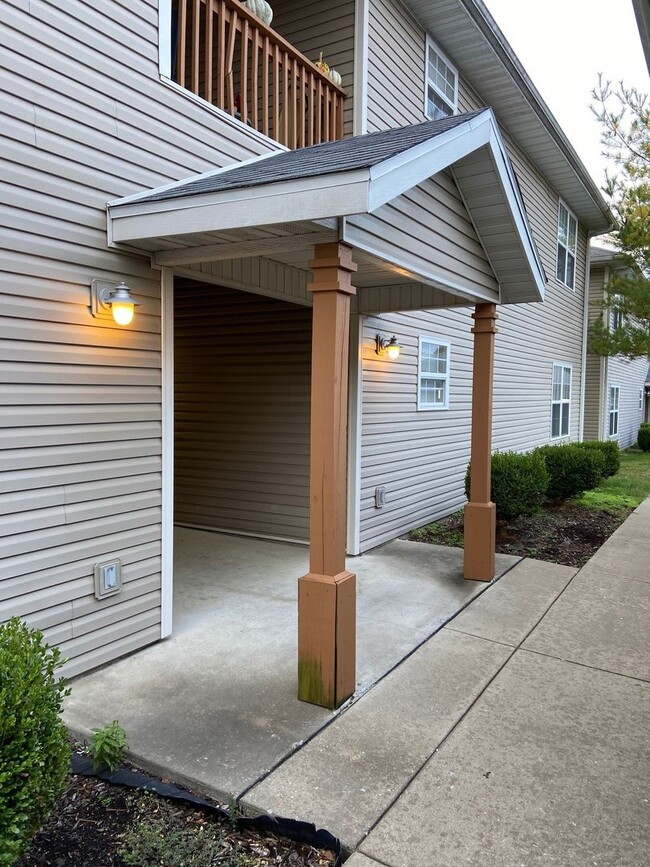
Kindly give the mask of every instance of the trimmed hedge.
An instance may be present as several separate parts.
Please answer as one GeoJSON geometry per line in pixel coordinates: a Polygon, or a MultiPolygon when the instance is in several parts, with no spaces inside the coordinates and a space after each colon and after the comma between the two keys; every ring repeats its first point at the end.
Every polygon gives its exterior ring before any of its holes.
{"type": "Polygon", "coordinates": [[[542,446],[535,450],[544,460],[550,478],[547,493],[549,499],[562,501],[579,495],[596,487],[603,476],[604,466],[604,460],[602,451],[591,449],[586,449],[577,444],[565,444],[542,446]]]}
{"type": "Polygon", "coordinates": [[[637,442],[640,449],[645,452],[650,452],[650,423],[642,423],[639,429],[637,442]]]}
{"type": "Polygon", "coordinates": [[[60,717],[62,701],[67,692],[62,681],[55,678],[55,671],[61,664],[59,649],[43,644],[41,631],[30,629],[17,618],[0,626],[0,866],[9,867],[27,850],[34,834],[49,816],[64,790],[69,769],[71,752],[67,740],[66,729],[60,717]]]}
{"type": "Polygon", "coordinates": [[[620,448],[617,442],[611,440],[607,441],[586,441],[577,444],[582,448],[599,451],[603,457],[603,477],[607,478],[615,475],[619,472],[621,460],[620,455],[620,448]]]}
{"type": "MultiPolygon", "coordinates": [[[[545,497],[549,478],[543,459],[535,453],[496,452],[492,455],[491,472],[491,497],[496,506],[496,515],[498,520],[511,520],[521,515],[530,515],[539,509],[545,497]]],[[[471,476],[471,465],[468,465],[465,481],[465,494],[469,499],[471,476]]]]}

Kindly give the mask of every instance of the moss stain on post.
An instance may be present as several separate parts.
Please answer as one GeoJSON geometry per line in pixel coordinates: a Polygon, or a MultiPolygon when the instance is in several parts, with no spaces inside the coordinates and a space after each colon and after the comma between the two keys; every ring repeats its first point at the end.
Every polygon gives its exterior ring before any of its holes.
{"type": "Polygon", "coordinates": [[[298,699],[331,709],[335,708],[333,689],[326,690],[323,682],[322,663],[315,657],[299,658],[298,671],[298,699]]]}

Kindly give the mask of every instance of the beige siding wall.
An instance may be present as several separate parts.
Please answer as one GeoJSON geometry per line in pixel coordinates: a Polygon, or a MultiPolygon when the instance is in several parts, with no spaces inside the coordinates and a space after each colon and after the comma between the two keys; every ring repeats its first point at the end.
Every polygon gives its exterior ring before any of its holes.
{"type": "MultiPolygon", "coordinates": [[[[463,480],[469,453],[472,344],[469,308],[414,314],[386,314],[380,319],[366,319],[364,347],[364,393],[362,439],[361,550],[366,549],[460,507],[464,501],[463,480]],[[417,344],[419,335],[434,335],[451,341],[451,403],[447,411],[417,411],[417,344]],[[372,342],[377,331],[395,333],[406,348],[395,364],[374,357],[372,342]],[[386,506],[378,510],[374,505],[374,488],[386,484],[386,506]]],[[[572,365],[572,391],[570,439],[577,439],[579,430],[581,361],[586,233],[580,229],[575,292],[555,280],[558,197],[522,151],[503,133],[521,190],[530,225],[547,277],[546,302],[500,307],[496,345],[493,448],[527,450],[550,440],[552,362],[572,365]]],[[[374,130],[424,121],[424,58],[425,32],[400,4],[371,0],[371,16],[368,112],[369,129],[374,130]],[[377,36],[385,26],[390,44],[377,36]]],[[[483,105],[475,90],[461,78],[459,89],[459,110],[470,111],[483,105]]]]}
{"type": "Polygon", "coordinates": [[[342,75],[342,86],[346,93],[344,117],[344,130],[346,135],[352,135],[352,118],[354,91],[354,31],[355,5],[354,0],[308,0],[298,3],[287,0],[278,0],[272,3],[274,13],[272,26],[288,41],[312,61],[317,61],[322,51],[324,60],[342,75]]]}
{"type": "Polygon", "coordinates": [[[180,524],[284,538],[308,539],[311,309],[222,287],[183,282],[176,284],[175,373],[175,521],[180,524]]]}
{"type": "Polygon", "coordinates": [[[107,249],[105,201],[263,152],[269,148],[242,125],[231,123],[158,80],[157,0],[129,4],[108,0],[37,0],[3,3],[0,107],[3,136],[2,276],[0,286],[0,392],[3,402],[0,570],[0,620],[16,614],[41,627],[71,660],[66,671],[72,675],[157,639],[160,635],[161,501],[161,361],[159,276],[144,258],[107,249]],[[132,327],[121,330],[90,316],[89,287],[92,279],[127,280],[142,303],[132,327]],[[123,561],[123,594],[100,602],[93,596],[93,565],[116,556],[123,561]]]}
{"type": "MultiPolygon", "coordinates": [[[[610,414],[610,387],[619,387],[619,406],[618,433],[612,436],[623,449],[634,444],[637,439],[639,425],[643,422],[645,409],[644,386],[648,368],[648,359],[627,360],[623,357],[604,358],[590,354],[587,358],[587,377],[585,393],[585,439],[609,439],[610,414]]],[[[590,271],[590,322],[601,316],[609,317],[609,312],[593,303],[603,299],[605,286],[610,276],[608,267],[596,264],[590,271]]]]}

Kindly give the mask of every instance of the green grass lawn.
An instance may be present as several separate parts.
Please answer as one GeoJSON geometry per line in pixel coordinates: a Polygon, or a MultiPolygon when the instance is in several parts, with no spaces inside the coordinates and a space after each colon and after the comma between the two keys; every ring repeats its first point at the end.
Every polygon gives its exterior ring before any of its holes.
{"type": "Polygon", "coordinates": [[[575,501],[579,504],[590,508],[601,509],[634,508],[650,495],[650,453],[637,450],[629,450],[621,453],[621,465],[619,473],[614,476],[603,480],[596,489],[587,492],[575,501]]]}

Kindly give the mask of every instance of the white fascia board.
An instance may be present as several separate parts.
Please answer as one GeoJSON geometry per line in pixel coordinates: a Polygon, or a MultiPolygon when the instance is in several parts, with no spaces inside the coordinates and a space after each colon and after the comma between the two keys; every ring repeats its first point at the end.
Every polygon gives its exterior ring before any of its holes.
{"type": "Polygon", "coordinates": [[[370,171],[370,208],[371,212],[448,167],[489,142],[491,129],[494,125],[492,112],[488,108],[484,112],[444,133],[440,134],[372,167],[370,171]]]}
{"type": "Polygon", "coordinates": [[[289,149],[278,144],[277,150],[271,150],[260,155],[256,155],[246,160],[237,161],[221,167],[186,177],[180,180],[176,181],[111,201],[106,204],[108,208],[137,202],[164,191],[182,187],[195,181],[213,177],[240,167],[256,163],[274,156],[279,152],[285,152],[289,149]]]}
{"type": "Polygon", "coordinates": [[[385,250],[376,249],[358,234],[354,225],[343,219],[343,228],[341,240],[356,249],[364,251],[381,261],[395,265],[402,276],[407,276],[415,282],[423,283],[465,299],[469,302],[482,301],[492,303],[500,303],[499,293],[488,290],[482,292],[443,277],[427,269],[413,268],[406,257],[400,258],[387,254],[385,250]]]}
{"type": "Polygon", "coordinates": [[[545,291],[545,277],[529,227],[524,204],[516,180],[513,176],[510,161],[496,124],[492,124],[489,146],[494,159],[501,184],[504,191],[509,209],[512,217],[538,293],[540,302],[544,299],[545,291]]]}
{"type": "Polygon", "coordinates": [[[117,204],[109,207],[109,219],[112,224],[112,239],[116,243],[173,235],[330,218],[368,212],[368,169],[353,172],[311,177],[274,184],[152,202],[117,204]]]}

